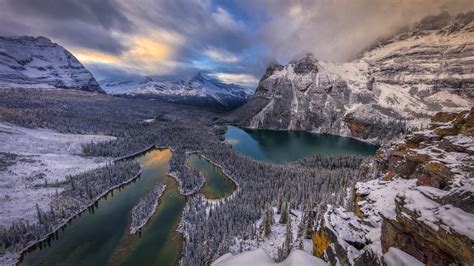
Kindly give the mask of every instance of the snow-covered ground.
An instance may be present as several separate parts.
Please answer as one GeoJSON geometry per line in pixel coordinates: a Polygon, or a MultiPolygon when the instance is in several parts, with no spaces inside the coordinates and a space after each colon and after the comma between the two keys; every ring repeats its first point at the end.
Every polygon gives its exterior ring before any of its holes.
{"type": "Polygon", "coordinates": [[[267,255],[267,253],[262,249],[256,249],[256,250],[244,252],[237,255],[233,255],[230,253],[225,254],[215,261],[212,265],[215,266],[238,266],[247,265],[264,266],[268,265],[291,266],[324,266],[328,265],[326,262],[305,252],[300,250],[296,250],[292,251],[288,257],[284,261],[277,263],[267,255]]]}
{"type": "Polygon", "coordinates": [[[9,153],[17,155],[14,161],[3,170],[0,170],[0,225],[7,226],[17,219],[27,220],[31,222],[36,221],[36,204],[43,209],[48,209],[51,195],[58,191],[52,184],[63,181],[67,175],[74,175],[104,165],[111,158],[98,158],[82,157],[82,144],[93,142],[109,141],[116,138],[110,136],[65,134],[47,129],[31,129],[0,123],[0,153],[9,153]]]}
{"type": "MultiPolygon", "coordinates": [[[[274,219],[275,223],[271,227],[271,232],[268,238],[256,240],[252,239],[243,240],[238,238],[234,239],[229,249],[232,254],[259,249],[259,250],[263,250],[272,261],[278,258],[278,249],[283,246],[285,239],[287,225],[279,223],[281,214],[277,214],[277,209],[273,208],[274,219]]],[[[291,214],[289,216],[292,222],[291,227],[292,228],[293,240],[292,246],[293,252],[297,249],[299,238],[297,238],[298,232],[298,227],[301,221],[303,214],[301,211],[295,210],[291,210],[291,214]]],[[[312,243],[310,239],[303,239],[303,251],[312,257],[312,243]]],[[[262,222],[262,218],[256,222],[256,227],[259,228],[262,222]]]]}
{"type": "Polygon", "coordinates": [[[365,182],[358,182],[356,185],[356,193],[360,195],[365,195],[366,199],[357,203],[359,206],[362,213],[364,214],[366,223],[372,225],[365,227],[368,231],[366,236],[370,241],[370,246],[377,256],[382,257],[381,234],[381,228],[382,220],[379,214],[381,214],[388,218],[395,219],[395,197],[400,193],[402,193],[416,186],[416,179],[406,179],[398,178],[391,181],[385,181],[378,179],[372,180],[365,182]]]}
{"type": "Polygon", "coordinates": [[[420,266],[425,265],[419,261],[415,258],[399,249],[392,247],[390,247],[388,252],[384,255],[384,262],[385,262],[387,266],[420,266]]]}

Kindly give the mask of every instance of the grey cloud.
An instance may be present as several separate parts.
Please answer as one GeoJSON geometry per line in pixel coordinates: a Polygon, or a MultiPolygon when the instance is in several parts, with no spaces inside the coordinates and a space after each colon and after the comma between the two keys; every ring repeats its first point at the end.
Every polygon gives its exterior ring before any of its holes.
{"type": "Polygon", "coordinates": [[[443,9],[453,14],[474,9],[474,2],[470,0],[386,0],[382,1],[372,0],[344,0],[322,1],[300,0],[291,1],[277,0],[265,0],[261,1],[246,1],[240,2],[241,7],[254,16],[260,16],[263,12],[269,20],[263,26],[259,35],[270,49],[272,54],[279,60],[285,62],[289,60],[294,56],[304,51],[313,52],[318,58],[337,61],[345,61],[354,58],[361,51],[372,44],[375,40],[393,34],[402,28],[418,21],[424,17],[439,14],[443,9]],[[298,10],[297,5],[301,5],[301,13],[296,16],[290,15],[292,9],[295,15],[298,10]]]}
{"type": "Polygon", "coordinates": [[[49,20],[55,20],[60,22],[73,20],[77,21],[86,22],[91,24],[98,25],[106,29],[118,29],[123,31],[127,31],[131,30],[131,23],[128,19],[122,12],[118,4],[112,0],[50,0],[6,0],[6,8],[17,14],[23,14],[28,16],[39,17],[49,20]]]}
{"type": "MultiPolygon", "coordinates": [[[[132,3],[123,1],[127,9],[129,14],[135,17],[143,20],[149,25],[154,26],[174,32],[186,37],[186,42],[183,47],[178,47],[179,60],[185,60],[195,57],[208,47],[215,47],[231,53],[239,53],[252,46],[252,37],[245,27],[238,22],[230,25],[224,23],[220,23],[216,19],[216,15],[219,11],[212,10],[202,1],[172,0],[162,0],[158,1],[148,0],[139,0],[132,3]]],[[[221,11],[220,15],[225,14],[225,11],[221,11]]]]}
{"type": "Polygon", "coordinates": [[[0,20],[2,23],[0,27],[0,34],[7,35],[43,35],[63,44],[79,47],[93,49],[114,54],[119,54],[127,48],[112,34],[111,30],[122,32],[130,32],[134,30],[134,25],[122,11],[119,4],[112,0],[63,0],[59,1],[49,0],[5,0],[0,5],[0,20]]]}

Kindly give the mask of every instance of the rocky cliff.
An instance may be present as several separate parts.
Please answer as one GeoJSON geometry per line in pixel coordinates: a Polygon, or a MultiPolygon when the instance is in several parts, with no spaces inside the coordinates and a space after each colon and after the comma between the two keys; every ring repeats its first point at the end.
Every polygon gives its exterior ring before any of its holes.
{"type": "Polygon", "coordinates": [[[399,265],[403,262],[407,265],[421,264],[434,265],[472,265],[474,260],[474,109],[458,113],[438,113],[432,118],[429,130],[417,132],[407,136],[403,141],[381,149],[376,157],[378,179],[357,183],[354,198],[354,211],[329,206],[320,224],[319,229],[313,236],[314,254],[334,264],[338,262],[355,265],[378,264],[399,265]]]}
{"type": "Polygon", "coordinates": [[[260,81],[255,93],[249,102],[230,115],[229,119],[245,127],[260,128],[301,130],[350,136],[374,141],[393,138],[412,129],[426,126],[434,113],[441,111],[459,111],[474,106],[474,59],[474,11],[453,17],[445,13],[425,19],[410,29],[381,42],[362,54],[360,58],[354,61],[342,64],[320,61],[310,54],[295,60],[284,66],[277,63],[271,63],[260,81]]]}
{"type": "Polygon", "coordinates": [[[35,37],[24,36],[20,37],[0,37],[0,87],[41,88],[55,88],[78,89],[88,91],[103,92],[96,80],[88,70],[68,51],[61,46],[44,37],[35,37]]]}

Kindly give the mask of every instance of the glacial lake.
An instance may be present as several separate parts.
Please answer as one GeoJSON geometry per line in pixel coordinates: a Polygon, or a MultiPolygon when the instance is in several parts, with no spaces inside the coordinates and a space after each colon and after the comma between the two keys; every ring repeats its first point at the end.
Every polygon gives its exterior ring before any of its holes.
{"type": "MultiPolygon", "coordinates": [[[[176,265],[181,253],[183,242],[182,235],[176,232],[187,198],[178,192],[178,184],[175,179],[167,175],[169,164],[172,154],[170,149],[154,149],[136,158],[144,167],[142,174],[134,181],[110,192],[96,203],[96,205],[75,218],[66,226],[61,229],[53,236],[35,246],[24,254],[20,265],[161,265],[176,265]],[[157,182],[166,184],[166,189],[160,199],[156,212],[140,232],[134,235],[129,235],[130,213],[141,197],[152,191],[157,182]]],[[[188,156],[188,164],[192,170],[201,172],[207,180],[201,190],[205,196],[213,199],[220,198],[231,193],[237,186],[221,172],[220,168],[195,153],[188,156]]]]}
{"type": "Polygon", "coordinates": [[[352,138],[326,134],[320,134],[298,131],[287,131],[241,128],[229,125],[225,134],[225,141],[231,145],[237,151],[252,158],[277,164],[281,164],[291,162],[313,155],[333,156],[344,155],[352,155],[371,156],[375,154],[377,146],[352,138]]]}

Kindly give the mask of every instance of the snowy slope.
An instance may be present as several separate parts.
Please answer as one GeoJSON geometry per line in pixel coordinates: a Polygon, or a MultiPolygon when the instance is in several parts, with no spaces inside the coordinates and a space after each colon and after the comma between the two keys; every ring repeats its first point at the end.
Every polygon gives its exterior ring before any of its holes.
{"type": "Polygon", "coordinates": [[[93,76],[71,53],[59,45],[44,37],[36,37],[22,36],[20,37],[0,37],[0,87],[43,88],[60,88],[77,89],[89,91],[103,92],[93,76]]]}
{"type": "Polygon", "coordinates": [[[100,82],[102,86],[109,94],[122,95],[134,97],[155,98],[160,98],[178,102],[198,103],[212,105],[216,105],[224,107],[234,107],[243,104],[253,92],[251,89],[245,88],[232,84],[226,84],[214,79],[208,78],[199,73],[195,77],[187,81],[180,81],[176,82],[170,81],[155,81],[149,78],[133,79],[118,81],[114,81],[108,80],[100,82]]]}
{"type": "Polygon", "coordinates": [[[51,196],[58,191],[54,186],[48,186],[44,184],[53,184],[64,181],[67,175],[73,175],[102,166],[112,159],[99,157],[94,158],[81,156],[83,144],[113,140],[115,137],[109,136],[66,134],[47,129],[31,129],[0,123],[0,156],[11,159],[9,164],[4,168],[0,168],[0,194],[2,198],[0,202],[0,226],[8,226],[17,219],[26,220],[32,223],[37,221],[35,204],[44,209],[48,209],[51,196]]]}
{"type": "Polygon", "coordinates": [[[122,79],[112,78],[98,81],[101,87],[107,94],[116,95],[123,94],[129,92],[146,84],[149,82],[153,81],[152,78],[144,76],[146,77],[131,77],[122,79]]]}
{"type": "Polygon", "coordinates": [[[246,265],[265,266],[269,265],[288,266],[324,266],[328,265],[326,262],[305,252],[300,250],[296,250],[292,251],[288,257],[283,261],[279,263],[274,262],[262,249],[256,249],[256,250],[244,252],[238,255],[226,254],[219,258],[213,263],[210,265],[217,266],[237,266],[246,265]]]}
{"type": "Polygon", "coordinates": [[[254,95],[247,104],[238,109],[231,118],[246,127],[299,130],[345,135],[370,140],[391,139],[404,132],[405,128],[417,128],[427,125],[430,116],[439,111],[457,112],[474,106],[474,11],[453,17],[445,13],[422,21],[408,30],[382,42],[362,54],[360,59],[343,64],[320,61],[310,54],[292,61],[288,65],[271,64],[262,78],[254,95]]]}

